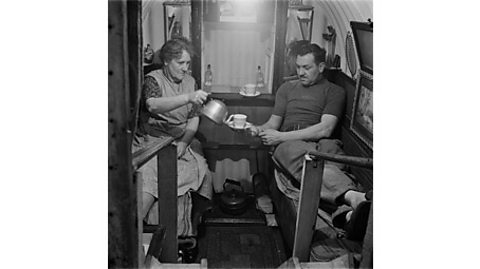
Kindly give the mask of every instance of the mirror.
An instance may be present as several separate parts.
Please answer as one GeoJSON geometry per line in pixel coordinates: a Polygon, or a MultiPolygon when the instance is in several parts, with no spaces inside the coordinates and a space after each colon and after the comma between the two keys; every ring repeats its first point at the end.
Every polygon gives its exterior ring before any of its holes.
{"type": "Polygon", "coordinates": [[[303,5],[300,3],[290,3],[288,8],[287,17],[287,22],[285,43],[286,45],[284,69],[284,74],[283,81],[291,80],[296,78],[295,59],[289,56],[290,52],[290,48],[294,41],[303,40],[311,40],[312,33],[313,19],[314,10],[313,6],[303,5]]]}
{"type": "Polygon", "coordinates": [[[164,29],[165,41],[175,37],[179,37],[183,36],[191,39],[190,33],[191,25],[191,7],[189,2],[183,1],[169,1],[163,3],[164,9],[164,29]]]}
{"type": "Polygon", "coordinates": [[[210,64],[213,77],[211,91],[219,93],[238,93],[243,86],[251,83],[256,85],[259,73],[263,76],[264,86],[257,89],[261,93],[271,93],[272,89],[275,34],[275,25],[274,21],[276,1],[266,0],[209,0],[203,2],[203,10],[201,44],[201,70],[202,82],[205,83],[205,74],[210,64]],[[260,72],[257,70],[260,65],[260,72]]]}

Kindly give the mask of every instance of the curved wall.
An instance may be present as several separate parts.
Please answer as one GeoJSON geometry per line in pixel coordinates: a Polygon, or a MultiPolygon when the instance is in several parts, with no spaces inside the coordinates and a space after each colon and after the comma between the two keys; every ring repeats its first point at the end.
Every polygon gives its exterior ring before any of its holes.
{"type": "Polygon", "coordinates": [[[319,1],[311,0],[304,0],[303,3],[314,7],[314,15],[312,33],[312,42],[319,44],[322,47],[326,47],[326,43],[322,36],[323,33],[327,33],[327,26],[331,25],[336,31],[337,36],[336,40],[335,53],[341,57],[341,68],[344,73],[350,75],[349,71],[346,64],[345,49],[345,39],[348,31],[351,31],[349,21],[366,21],[370,18],[373,22],[373,0],[323,0],[319,1]]]}

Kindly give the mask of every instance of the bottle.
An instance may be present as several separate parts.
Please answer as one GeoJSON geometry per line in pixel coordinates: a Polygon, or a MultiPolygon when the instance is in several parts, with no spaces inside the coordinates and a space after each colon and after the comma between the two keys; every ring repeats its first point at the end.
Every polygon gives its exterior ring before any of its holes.
{"type": "Polygon", "coordinates": [[[181,22],[175,21],[173,27],[171,35],[171,38],[175,38],[182,37],[182,29],[180,23],[181,22]]]}
{"type": "Polygon", "coordinates": [[[153,50],[150,45],[151,44],[147,44],[147,46],[144,51],[144,62],[149,64],[153,62],[154,51],[153,50]]]}
{"type": "Polygon", "coordinates": [[[205,73],[205,83],[204,91],[209,92],[211,92],[211,90],[213,79],[213,74],[211,69],[211,65],[209,63],[207,66],[207,69],[205,73]]]}
{"type": "Polygon", "coordinates": [[[265,85],[264,84],[264,77],[263,73],[261,69],[261,66],[258,66],[258,68],[256,78],[256,86],[258,90],[259,90],[263,89],[265,85]]]}

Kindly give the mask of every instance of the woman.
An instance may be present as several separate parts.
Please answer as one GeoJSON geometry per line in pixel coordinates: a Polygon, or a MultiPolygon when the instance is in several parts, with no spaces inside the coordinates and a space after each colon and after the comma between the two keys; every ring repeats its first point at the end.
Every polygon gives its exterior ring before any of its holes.
{"type": "MultiPolygon", "coordinates": [[[[193,226],[191,217],[192,201],[190,192],[195,191],[207,199],[211,199],[212,191],[212,179],[205,160],[201,154],[201,147],[199,141],[194,139],[199,123],[198,109],[206,100],[208,93],[201,90],[196,90],[195,80],[188,73],[191,57],[193,51],[190,42],[183,38],[178,38],[167,41],[160,51],[160,57],[162,61],[162,69],[152,71],[146,75],[143,86],[140,113],[139,131],[136,135],[133,144],[133,151],[159,142],[169,136],[174,137],[177,148],[178,200],[178,236],[183,237],[196,235],[196,230],[193,226]]],[[[142,219],[154,211],[150,209],[158,196],[157,183],[157,159],[153,158],[138,170],[143,180],[143,198],[142,219]]]]}

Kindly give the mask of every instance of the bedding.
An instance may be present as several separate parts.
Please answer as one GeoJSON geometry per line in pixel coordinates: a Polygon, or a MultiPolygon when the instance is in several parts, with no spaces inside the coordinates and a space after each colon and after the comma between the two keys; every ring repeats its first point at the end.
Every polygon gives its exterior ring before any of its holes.
{"type": "MultiPolygon", "coordinates": [[[[317,211],[317,216],[315,226],[315,231],[310,254],[310,261],[315,262],[324,262],[332,260],[346,254],[352,254],[356,258],[360,257],[362,247],[360,242],[356,242],[342,238],[344,231],[333,226],[331,214],[335,208],[330,208],[320,201],[320,206],[317,211]]],[[[274,174],[274,178],[270,183],[270,191],[275,210],[274,213],[286,243],[286,249],[291,252],[293,248],[297,212],[299,201],[299,189],[292,184],[285,172],[275,169],[274,174]]]]}

